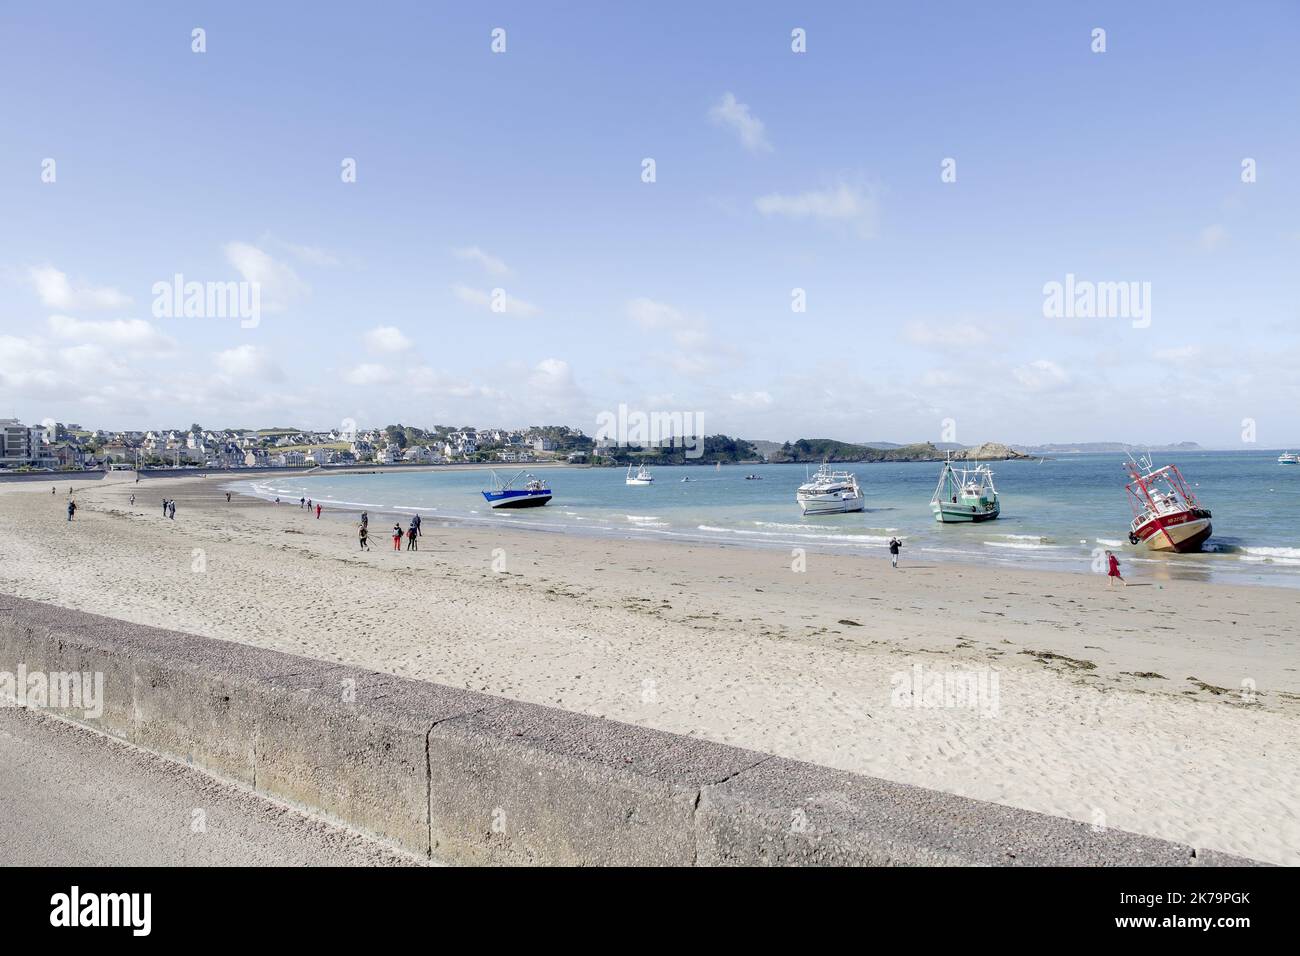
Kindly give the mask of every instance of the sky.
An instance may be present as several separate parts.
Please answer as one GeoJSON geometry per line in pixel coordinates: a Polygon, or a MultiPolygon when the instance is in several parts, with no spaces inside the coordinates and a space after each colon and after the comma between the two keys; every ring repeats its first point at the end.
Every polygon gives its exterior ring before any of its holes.
{"type": "Polygon", "coordinates": [[[769,441],[826,436],[848,441],[1195,441],[1217,447],[1300,445],[1300,65],[1300,3],[925,3],[260,3],[235,2],[6,4],[0,11],[0,415],[108,428],[277,426],[568,424],[594,434],[599,414],[619,409],[693,413],[707,430],[769,441]],[[1132,300],[1053,312],[1046,289],[1122,283],[1132,300]],[[206,304],[206,292],[235,281],[257,307],[232,316],[206,304]],[[165,315],[177,275],[204,291],[195,314],[165,315]]]}

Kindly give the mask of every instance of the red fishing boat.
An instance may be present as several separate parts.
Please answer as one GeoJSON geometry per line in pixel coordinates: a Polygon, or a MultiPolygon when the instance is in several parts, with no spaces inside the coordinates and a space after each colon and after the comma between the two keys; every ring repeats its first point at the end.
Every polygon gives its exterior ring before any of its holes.
{"type": "Polygon", "coordinates": [[[1149,549],[1182,553],[1198,551],[1212,533],[1211,512],[1201,506],[1187,485],[1176,465],[1170,464],[1157,469],[1153,468],[1149,456],[1137,461],[1130,460],[1126,465],[1132,482],[1126,486],[1135,517],[1130,526],[1129,541],[1134,544],[1145,543],[1149,549]]]}

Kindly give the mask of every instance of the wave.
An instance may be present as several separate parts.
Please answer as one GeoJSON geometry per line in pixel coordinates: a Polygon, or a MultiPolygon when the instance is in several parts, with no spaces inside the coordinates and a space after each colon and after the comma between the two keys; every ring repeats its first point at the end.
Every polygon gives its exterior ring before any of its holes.
{"type": "Polygon", "coordinates": [[[793,540],[840,541],[872,545],[886,545],[889,539],[881,536],[862,534],[822,534],[805,531],[801,533],[768,532],[739,529],[722,528],[705,525],[698,525],[697,530],[716,533],[723,533],[743,536],[769,538],[788,541],[793,540]]]}
{"type": "Polygon", "coordinates": [[[1119,540],[1113,539],[1094,538],[1095,543],[1104,547],[1122,547],[1124,543],[1119,540]]]}
{"type": "Polygon", "coordinates": [[[1238,550],[1247,555],[1269,558],[1300,559],[1300,548],[1280,547],[1243,547],[1238,550]]]}
{"type": "Polygon", "coordinates": [[[994,538],[1006,539],[1010,541],[1023,541],[1046,545],[1055,544],[1055,539],[1050,536],[1027,534],[1003,533],[1001,534],[993,534],[994,538]]]}
{"type": "Polygon", "coordinates": [[[1040,543],[1035,543],[1028,541],[983,541],[985,546],[1006,548],[1020,550],[1061,550],[1059,546],[1040,543]]]}

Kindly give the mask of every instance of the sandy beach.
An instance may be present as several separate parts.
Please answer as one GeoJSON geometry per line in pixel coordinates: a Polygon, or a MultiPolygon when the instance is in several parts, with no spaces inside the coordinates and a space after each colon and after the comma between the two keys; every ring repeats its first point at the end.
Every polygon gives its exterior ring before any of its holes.
{"type": "Polygon", "coordinates": [[[782,552],[425,524],[419,552],[392,552],[390,519],[371,514],[371,552],[358,552],[354,514],[311,515],[294,504],[225,499],[223,478],[145,479],[123,474],[76,486],[77,520],[64,520],[69,478],[0,485],[0,591],[136,622],[168,627],[645,725],[1278,863],[1300,864],[1300,663],[1296,591],[1135,577],[1127,589],[1108,589],[1104,577],[903,561],[897,572],[884,560],[807,553],[804,571],[782,552]],[[930,698],[927,681],[947,674],[980,689],[977,700],[930,698]],[[178,500],[175,521],[161,516],[164,496],[178,500]]]}

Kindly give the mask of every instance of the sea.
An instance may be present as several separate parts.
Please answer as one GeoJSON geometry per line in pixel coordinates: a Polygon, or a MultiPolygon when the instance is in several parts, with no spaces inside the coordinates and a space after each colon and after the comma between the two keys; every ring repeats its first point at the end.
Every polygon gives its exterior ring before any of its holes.
{"type": "MultiPolygon", "coordinates": [[[[1100,568],[1103,549],[1115,550],[1127,572],[1155,578],[1300,587],[1300,466],[1277,464],[1278,451],[1179,452],[1175,457],[1152,455],[1156,466],[1175,462],[1203,507],[1212,510],[1214,533],[1201,554],[1171,555],[1151,552],[1126,540],[1132,513],[1126,492],[1125,455],[1083,454],[990,463],[1001,502],[1001,517],[981,524],[940,524],[930,515],[929,502],[940,474],[939,463],[902,462],[843,464],[834,467],[856,473],[866,499],[865,512],[803,517],[794,493],[813,468],[801,464],[660,466],[652,469],[655,480],[651,486],[628,486],[621,468],[543,468],[535,473],[548,481],[555,496],[545,508],[493,512],[479,493],[493,484],[490,469],[264,475],[228,486],[248,495],[295,502],[303,495],[323,504],[328,511],[419,514],[426,523],[508,527],[539,532],[691,543],[705,542],[755,548],[838,553],[885,561],[889,538],[903,539],[903,563],[951,562],[1094,573],[1100,568]]],[[[502,479],[518,473],[518,467],[496,467],[502,479]]]]}

